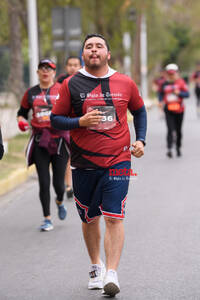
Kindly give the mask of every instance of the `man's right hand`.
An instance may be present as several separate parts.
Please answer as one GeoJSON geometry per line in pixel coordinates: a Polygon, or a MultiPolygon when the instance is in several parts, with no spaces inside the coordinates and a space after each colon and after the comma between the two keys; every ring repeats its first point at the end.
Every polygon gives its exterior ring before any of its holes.
{"type": "Polygon", "coordinates": [[[102,118],[102,112],[101,112],[96,109],[94,110],[93,110],[89,112],[84,115],[79,119],[79,123],[80,127],[87,127],[94,126],[99,124],[102,118]]]}

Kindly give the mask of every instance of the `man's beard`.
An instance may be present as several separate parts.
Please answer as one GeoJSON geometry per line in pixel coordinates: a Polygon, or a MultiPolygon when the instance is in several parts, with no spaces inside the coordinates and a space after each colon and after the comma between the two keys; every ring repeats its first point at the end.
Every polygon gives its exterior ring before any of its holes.
{"type": "Polygon", "coordinates": [[[104,61],[99,63],[100,64],[94,64],[96,63],[92,64],[91,64],[89,60],[85,62],[85,66],[93,70],[97,70],[101,68],[107,64],[108,60],[105,59],[104,61]]]}
{"type": "Polygon", "coordinates": [[[98,70],[101,66],[102,65],[90,64],[86,64],[85,62],[85,65],[89,68],[94,70],[98,70]]]}

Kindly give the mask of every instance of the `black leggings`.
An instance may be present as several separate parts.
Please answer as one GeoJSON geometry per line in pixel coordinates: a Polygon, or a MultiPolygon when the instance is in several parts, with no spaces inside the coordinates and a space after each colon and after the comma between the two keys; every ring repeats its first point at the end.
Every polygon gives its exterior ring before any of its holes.
{"type": "Polygon", "coordinates": [[[53,186],[57,196],[57,201],[63,201],[63,197],[65,192],[65,182],[64,182],[66,167],[69,156],[63,141],[60,151],[60,155],[56,154],[51,156],[46,149],[38,146],[38,142],[35,142],[33,153],[33,157],[37,172],[39,181],[39,195],[42,206],[44,218],[50,215],[50,162],[52,166],[53,180],[53,186]]]}
{"type": "Polygon", "coordinates": [[[182,125],[184,113],[174,113],[170,111],[165,108],[165,112],[167,128],[167,145],[168,149],[171,149],[173,144],[173,132],[177,133],[176,134],[176,147],[178,150],[181,146],[182,136],[182,125]]]}

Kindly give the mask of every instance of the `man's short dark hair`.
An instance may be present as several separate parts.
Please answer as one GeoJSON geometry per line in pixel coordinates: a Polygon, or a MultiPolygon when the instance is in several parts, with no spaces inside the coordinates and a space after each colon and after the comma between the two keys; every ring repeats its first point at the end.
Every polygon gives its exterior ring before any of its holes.
{"type": "Polygon", "coordinates": [[[106,46],[109,52],[110,50],[110,48],[108,43],[106,39],[103,35],[96,33],[92,34],[88,34],[85,39],[82,45],[82,51],[83,51],[85,44],[87,40],[93,37],[97,37],[103,39],[105,42],[106,46]]]}
{"type": "Polygon", "coordinates": [[[80,63],[81,66],[81,61],[80,57],[73,55],[69,56],[66,60],[65,65],[67,65],[69,60],[72,59],[78,59],[80,63]]]}

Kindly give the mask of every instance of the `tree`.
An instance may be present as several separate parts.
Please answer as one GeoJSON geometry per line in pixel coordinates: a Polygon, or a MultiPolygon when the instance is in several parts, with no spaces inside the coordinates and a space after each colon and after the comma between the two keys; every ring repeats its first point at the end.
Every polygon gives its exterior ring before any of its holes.
{"type": "MultiPolygon", "coordinates": [[[[37,0],[38,10],[40,57],[59,55],[53,50],[52,43],[52,27],[51,20],[53,7],[59,6],[63,7],[68,5],[80,7],[82,16],[82,38],[89,33],[98,32],[104,35],[108,40],[110,44],[112,52],[112,66],[123,72],[123,61],[124,51],[122,41],[124,32],[130,32],[133,43],[131,51],[133,58],[133,69],[138,75],[139,67],[138,47],[139,33],[139,21],[141,13],[145,13],[147,21],[148,45],[148,69],[151,76],[168,61],[173,60],[180,65],[181,69],[190,69],[200,57],[200,31],[199,24],[200,2],[192,0],[148,0],[109,0],[105,1],[101,0],[37,0]],[[130,18],[131,10],[135,14],[134,19],[130,18]]],[[[11,67],[9,81],[13,85],[8,85],[18,96],[23,88],[22,84],[23,70],[23,66],[29,64],[26,16],[26,0],[0,0],[0,46],[6,46],[10,43],[11,63],[11,67]]]]}
{"type": "Polygon", "coordinates": [[[21,11],[21,3],[17,0],[8,0],[8,14],[9,18],[10,34],[10,66],[9,83],[11,83],[9,86],[10,91],[14,93],[17,97],[20,100],[24,90],[23,71],[23,67],[22,46],[21,25],[20,17],[21,11]]]}

